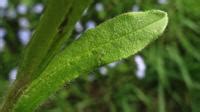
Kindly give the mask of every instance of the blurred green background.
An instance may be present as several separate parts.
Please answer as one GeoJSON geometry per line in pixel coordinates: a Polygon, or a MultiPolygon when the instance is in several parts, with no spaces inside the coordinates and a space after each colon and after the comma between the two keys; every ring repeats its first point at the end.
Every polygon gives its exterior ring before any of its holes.
{"type": "MultiPolygon", "coordinates": [[[[37,112],[192,112],[200,112],[200,0],[94,0],[90,7],[86,9],[82,17],[76,24],[71,40],[78,39],[81,34],[86,30],[92,28],[106,20],[122,13],[133,11],[143,11],[153,9],[159,9],[168,12],[169,16],[169,24],[164,34],[157,40],[135,55],[123,60],[106,65],[95,70],[88,74],[82,74],[81,77],[75,80],[61,88],[54,95],[50,96],[48,100],[37,109],[37,112]]],[[[3,96],[10,85],[16,78],[17,70],[21,55],[25,46],[27,45],[43,11],[47,0],[0,0],[0,103],[2,102],[3,96]]]]}

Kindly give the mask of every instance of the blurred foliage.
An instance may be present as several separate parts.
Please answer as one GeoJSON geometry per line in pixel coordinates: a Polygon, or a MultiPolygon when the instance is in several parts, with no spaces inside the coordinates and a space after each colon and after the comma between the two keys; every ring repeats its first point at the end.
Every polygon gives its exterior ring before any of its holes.
{"type": "MultiPolygon", "coordinates": [[[[106,75],[103,75],[98,69],[89,74],[83,74],[81,77],[62,88],[55,94],[50,97],[51,98],[36,111],[41,112],[110,112],[178,112],[199,112],[200,100],[200,74],[199,76],[200,68],[200,17],[199,6],[200,0],[159,0],[160,4],[157,0],[97,0],[87,9],[87,13],[83,15],[82,19],[80,21],[86,31],[87,21],[93,21],[98,24],[106,20],[119,14],[137,9],[141,10],[156,9],[160,9],[169,13],[169,24],[166,31],[162,37],[138,54],[143,57],[147,67],[146,76],[142,79],[137,78],[134,72],[138,69],[133,56],[125,60],[118,62],[116,66],[112,67],[108,65],[104,66],[107,71],[106,75]],[[103,10],[97,11],[96,8],[98,4],[103,5],[103,10]]],[[[40,14],[36,14],[31,11],[32,7],[37,3],[44,3],[45,5],[46,0],[10,0],[9,6],[5,11],[12,9],[14,11],[21,2],[28,6],[28,11],[25,15],[17,14],[16,18],[10,18],[6,16],[1,16],[0,23],[0,27],[4,27],[6,29],[7,33],[4,38],[6,42],[5,48],[0,54],[0,102],[2,101],[2,97],[9,85],[9,75],[10,70],[16,67],[20,61],[20,55],[23,51],[24,47],[21,43],[17,33],[20,28],[17,20],[22,17],[26,17],[30,22],[30,28],[33,32],[39,20],[40,14]]],[[[81,32],[74,31],[74,35],[70,38],[73,40],[81,32]]]]}

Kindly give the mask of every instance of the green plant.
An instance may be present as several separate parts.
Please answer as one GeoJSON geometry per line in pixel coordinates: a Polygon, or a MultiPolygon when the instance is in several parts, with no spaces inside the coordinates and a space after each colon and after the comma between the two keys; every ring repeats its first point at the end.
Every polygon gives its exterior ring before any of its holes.
{"type": "Polygon", "coordinates": [[[73,26],[80,17],[86,7],[90,4],[90,0],[85,1],[63,0],[50,0],[46,10],[35,32],[31,41],[23,54],[23,59],[20,68],[18,77],[9,92],[2,106],[2,112],[8,112],[12,111],[21,112],[27,112],[32,111],[42,103],[50,95],[61,87],[64,83],[68,83],[80,75],[81,73],[90,71],[99,66],[107,64],[111,62],[125,58],[139,51],[152,41],[162,34],[168,22],[167,14],[164,11],[154,10],[143,12],[132,12],[123,14],[105,22],[93,29],[87,30],[80,38],[80,39],[73,42],[68,45],[65,45],[69,38],[73,29],[73,26]]]}

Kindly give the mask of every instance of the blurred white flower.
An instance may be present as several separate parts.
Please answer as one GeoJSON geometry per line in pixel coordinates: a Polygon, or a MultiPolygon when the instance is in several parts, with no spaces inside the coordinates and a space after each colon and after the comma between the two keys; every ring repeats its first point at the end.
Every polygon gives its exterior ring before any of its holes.
{"type": "Polygon", "coordinates": [[[24,18],[19,18],[18,22],[20,26],[20,27],[24,28],[28,28],[30,25],[29,21],[27,20],[29,19],[22,17],[24,18]]]}
{"type": "Polygon", "coordinates": [[[6,14],[7,17],[11,19],[16,18],[17,14],[16,14],[15,10],[11,9],[9,9],[6,14]]]}
{"type": "Polygon", "coordinates": [[[132,10],[132,11],[137,12],[141,9],[140,8],[138,5],[133,5],[132,10]]]}
{"type": "Polygon", "coordinates": [[[145,77],[146,64],[145,63],[143,59],[140,55],[136,55],[134,58],[135,61],[137,66],[136,74],[137,78],[142,79],[145,77]]]}
{"type": "Polygon", "coordinates": [[[82,33],[79,34],[75,36],[75,40],[79,39],[81,37],[82,33]]]}
{"type": "Polygon", "coordinates": [[[107,69],[106,67],[100,67],[99,70],[100,74],[103,75],[107,75],[108,70],[107,69]]]}
{"type": "Polygon", "coordinates": [[[5,44],[4,36],[6,35],[6,30],[5,29],[0,27],[0,52],[2,52],[4,50],[5,44]]]}
{"type": "Polygon", "coordinates": [[[36,3],[38,4],[34,5],[33,9],[32,9],[34,13],[40,14],[40,12],[41,14],[44,8],[44,5],[41,3],[36,3]]]}
{"type": "Polygon", "coordinates": [[[4,9],[0,9],[0,18],[4,17],[6,13],[4,9]]]}
{"type": "Polygon", "coordinates": [[[158,3],[161,4],[167,4],[167,0],[158,0],[158,3]]]}
{"type": "Polygon", "coordinates": [[[6,34],[6,30],[4,28],[0,27],[0,39],[4,37],[6,34]]]}
{"type": "Polygon", "coordinates": [[[13,68],[9,73],[9,79],[10,83],[12,83],[16,80],[17,74],[17,70],[18,72],[17,68],[13,68]]]}
{"type": "Polygon", "coordinates": [[[88,29],[95,28],[96,24],[94,21],[90,20],[86,23],[86,28],[88,29]]]}
{"type": "Polygon", "coordinates": [[[27,13],[28,9],[28,7],[24,4],[19,4],[17,7],[17,11],[19,14],[23,14],[22,15],[27,13]]]}
{"type": "Polygon", "coordinates": [[[87,14],[88,10],[88,8],[86,8],[83,13],[82,16],[83,14],[83,16],[87,14]]]}
{"type": "Polygon", "coordinates": [[[83,27],[80,21],[78,21],[75,26],[75,30],[79,33],[83,31],[83,27]]]}
{"type": "Polygon", "coordinates": [[[113,62],[109,64],[108,63],[108,67],[113,68],[117,66],[118,62],[113,62]]]}
{"type": "Polygon", "coordinates": [[[104,7],[102,3],[97,3],[95,6],[95,10],[98,12],[100,12],[104,10],[104,7]]]}
{"type": "Polygon", "coordinates": [[[20,41],[23,45],[27,45],[31,37],[31,31],[28,29],[20,29],[18,32],[18,34],[20,41]]]}
{"type": "Polygon", "coordinates": [[[8,0],[0,0],[0,8],[4,8],[3,9],[8,7],[8,0]]]}
{"type": "Polygon", "coordinates": [[[88,81],[92,81],[91,82],[95,80],[95,75],[93,74],[89,74],[88,77],[88,81]]]}
{"type": "Polygon", "coordinates": [[[5,45],[5,40],[2,38],[0,38],[0,51],[1,53],[4,49],[5,45]]]}

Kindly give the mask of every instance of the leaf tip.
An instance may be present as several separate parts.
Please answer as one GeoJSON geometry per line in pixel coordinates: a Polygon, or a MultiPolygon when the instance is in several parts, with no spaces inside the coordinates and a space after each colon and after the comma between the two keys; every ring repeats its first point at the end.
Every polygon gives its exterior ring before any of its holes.
{"type": "Polygon", "coordinates": [[[153,29],[151,29],[149,30],[153,32],[156,31],[156,34],[160,36],[165,30],[167,26],[168,22],[168,16],[167,12],[159,10],[150,10],[145,12],[149,14],[147,15],[152,15],[152,17],[158,18],[157,23],[156,21],[154,25],[151,26],[154,26],[153,29]]]}
{"type": "Polygon", "coordinates": [[[147,12],[156,16],[159,16],[161,19],[161,24],[159,24],[163,27],[160,29],[161,33],[163,33],[167,26],[168,22],[168,16],[167,12],[159,10],[149,10],[151,11],[147,11],[147,12]]]}

